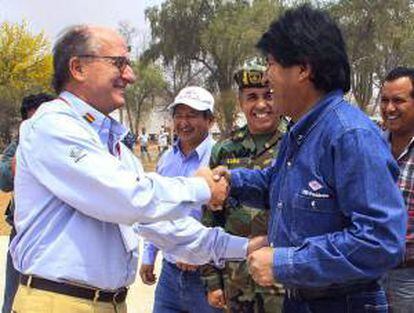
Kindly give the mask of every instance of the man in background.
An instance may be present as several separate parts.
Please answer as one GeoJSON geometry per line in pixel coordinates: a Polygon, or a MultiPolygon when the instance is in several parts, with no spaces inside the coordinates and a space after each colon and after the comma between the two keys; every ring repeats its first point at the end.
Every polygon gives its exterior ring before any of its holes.
{"type": "MultiPolygon", "coordinates": [[[[370,307],[381,313],[388,313],[386,296],[378,281],[389,270],[402,262],[404,252],[407,218],[407,213],[401,193],[395,183],[398,176],[398,167],[386,144],[378,127],[362,112],[344,99],[344,93],[350,90],[350,67],[342,34],[337,24],[326,12],[306,4],[287,11],[271,24],[257,44],[258,48],[267,56],[268,65],[266,75],[273,93],[273,98],[280,113],[291,118],[291,122],[282,140],[277,158],[273,165],[263,170],[235,169],[226,174],[231,181],[231,195],[247,205],[265,209],[270,207],[270,220],[268,232],[270,245],[253,252],[248,258],[249,270],[254,280],[262,286],[270,286],[277,282],[282,283],[286,290],[283,307],[284,313],[301,313],[312,312],[325,313],[366,312],[370,307]]],[[[225,174],[224,170],[216,169],[217,174],[225,174]]]]}
{"type": "Polygon", "coordinates": [[[149,162],[150,160],[151,162],[151,157],[148,150],[149,142],[149,136],[145,128],[142,128],[141,134],[139,135],[138,139],[140,146],[140,156],[142,160],[144,157],[145,156],[149,162]]]}
{"type": "Polygon", "coordinates": [[[390,270],[384,278],[384,283],[393,313],[407,313],[414,312],[414,68],[398,67],[389,72],[385,79],[381,88],[381,92],[380,105],[383,122],[386,129],[386,137],[390,145],[393,156],[397,160],[400,170],[398,181],[398,185],[403,195],[408,213],[408,225],[407,230],[405,256],[403,262],[395,269],[390,270]]]}
{"type": "MultiPolygon", "coordinates": [[[[178,139],[171,148],[162,155],[157,166],[157,172],[164,176],[193,176],[197,169],[208,165],[211,153],[211,149],[215,142],[209,132],[214,120],[213,115],[214,99],[210,92],[201,87],[191,86],[181,90],[170,107],[174,126],[178,139]]],[[[161,274],[156,288],[154,302],[153,313],[170,313],[175,312],[204,313],[222,312],[208,304],[200,276],[200,272],[197,266],[189,265],[178,262],[175,256],[164,253],[161,274]]],[[[153,284],[156,280],[154,273],[154,265],[158,250],[151,242],[145,242],[140,273],[142,280],[145,284],[153,284]]],[[[193,218],[193,224],[201,219],[201,211],[190,211],[189,217],[193,218]]]]}
{"type": "MultiPolygon", "coordinates": [[[[217,143],[213,148],[210,164],[211,168],[223,165],[230,169],[239,168],[262,169],[270,165],[277,155],[279,142],[285,131],[286,123],[280,117],[277,110],[277,104],[273,101],[272,92],[267,81],[262,78],[267,68],[257,59],[253,59],[245,64],[240,70],[236,72],[234,77],[238,87],[238,99],[240,107],[247,121],[247,125],[233,132],[229,138],[217,143]]],[[[237,313],[280,313],[282,309],[283,297],[283,288],[279,283],[269,287],[263,287],[254,282],[249,273],[246,261],[228,261],[223,269],[219,269],[211,265],[204,266],[202,277],[207,288],[207,296],[210,304],[219,308],[226,308],[226,312],[237,313]]],[[[203,221],[206,226],[221,226],[228,232],[232,234],[246,237],[267,236],[268,218],[269,212],[240,204],[235,198],[229,198],[221,211],[212,212],[205,210],[203,221]]]]}
{"type": "MultiPolygon", "coordinates": [[[[14,188],[14,176],[15,156],[18,143],[18,135],[9,144],[4,151],[0,163],[0,190],[7,192],[13,192],[14,188]]],[[[3,302],[2,313],[10,313],[11,311],[13,300],[19,284],[19,272],[14,268],[9,249],[7,255],[5,279],[4,297],[3,302]]],[[[31,117],[42,103],[50,101],[54,99],[54,96],[44,93],[40,93],[27,96],[23,98],[20,109],[21,117],[23,121],[31,117]]],[[[14,198],[12,197],[7,207],[5,214],[7,223],[11,226],[9,245],[15,236],[16,232],[14,224],[14,198]]]]}

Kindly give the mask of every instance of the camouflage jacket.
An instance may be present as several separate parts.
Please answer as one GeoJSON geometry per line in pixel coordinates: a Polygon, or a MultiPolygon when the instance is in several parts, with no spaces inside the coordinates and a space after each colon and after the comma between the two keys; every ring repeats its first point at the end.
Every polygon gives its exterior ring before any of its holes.
{"type": "MultiPolygon", "coordinates": [[[[272,161],[276,156],[278,151],[278,144],[286,129],[287,124],[283,119],[277,130],[265,144],[261,151],[257,151],[256,145],[246,126],[235,131],[230,138],[219,142],[213,147],[210,162],[211,168],[221,165],[227,166],[229,169],[241,167],[256,169],[264,168],[270,165],[272,161]]],[[[212,212],[208,210],[204,210],[202,221],[206,226],[219,226],[224,228],[226,232],[245,237],[250,237],[267,234],[268,211],[256,209],[242,205],[234,198],[229,198],[221,211],[212,212]]],[[[253,292],[266,292],[263,288],[255,284],[249,275],[246,262],[226,262],[225,268],[220,270],[210,265],[203,266],[201,270],[203,282],[207,290],[223,289],[225,285],[227,290],[233,285],[239,289],[247,289],[253,292]]]]}

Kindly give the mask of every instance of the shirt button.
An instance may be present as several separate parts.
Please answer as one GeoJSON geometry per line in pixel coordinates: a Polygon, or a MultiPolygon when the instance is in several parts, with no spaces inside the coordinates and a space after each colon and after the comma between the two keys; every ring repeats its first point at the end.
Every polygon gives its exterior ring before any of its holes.
{"type": "Polygon", "coordinates": [[[292,162],[291,161],[287,161],[287,166],[290,167],[292,166],[292,162]]]}
{"type": "Polygon", "coordinates": [[[280,200],[277,204],[277,208],[281,209],[283,206],[282,200],[281,202],[280,200]]]}
{"type": "Polygon", "coordinates": [[[298,135],[297,137],[297,141],[299,141],[299,142],[303,140],[303,135],[298,135]]]}
{"type": "Polygon", "coordinates": [[[316,206],[316,201],[314,200],[312,200],[311,203],[312,208],[315,208],[316,206]]]}

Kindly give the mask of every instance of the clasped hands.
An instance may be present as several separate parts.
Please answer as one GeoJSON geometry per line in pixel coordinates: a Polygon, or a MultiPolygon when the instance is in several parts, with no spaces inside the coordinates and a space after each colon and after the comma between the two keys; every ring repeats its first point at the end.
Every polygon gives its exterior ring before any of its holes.
{"type": "MultiPolygon", "coordinates": [[[[273,275],[273,248],[269,246],[266,236],[260,236],[249,239],[248,258],[249,271],[253,278],[259,285],[266,286],[270,286],[275,283],[273,275]]],[[[212,170],[208,168],[202,168],[197,171],[195,175],[199,177],[203,177],[207,182],[210,188],[212,195],[209,204],[210,210],[221,210],[224,202],[228,196],[230,189],[231,173],[225,166],[219,166],[212,170]]]]}
{"type": "Polygon", "coordinates": [[[211,197],[209,203],[208,202],[209,207],[212,211],[221,210],[223,205],[229,194],[230,190],[230,173],[226,167],[220,166],[212,170],[206,167],[200,168],[195,174],[196,177],[200,177],[204,178],[208,185],[210,189],[211,193],[211,197]]]}

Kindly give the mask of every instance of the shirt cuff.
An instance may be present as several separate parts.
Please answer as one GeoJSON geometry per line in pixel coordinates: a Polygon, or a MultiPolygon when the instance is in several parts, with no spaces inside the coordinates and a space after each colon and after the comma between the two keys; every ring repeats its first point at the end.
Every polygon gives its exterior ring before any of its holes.
{"type": "Polygon", "coordinates": [[[237,190],[242,187],[243,182],[241,178],[240,177],[239,172],[236,168],[235,170],[230,170],[230,175],[231,179],[230,180],[231,194],[236,193],[237,193],[237,190]]]}
{"type": "Polygon", "coordinates": [[[146,244],[144,247],[142,255],[142,264],[151,265],[153,265],[155,262],[158,251],[158,249],[154,246],[151,244],[146,244]]]}
{"type": "Polygon", "coordinates": [[[229,233],[229,240],[227,244],[227,246],[224,257],[227,260],[235,260],[239,261],[241,260],[245,260],[247,256],[248,238],[231,235],[229,233]]]}
{"type": "Polygon", "coordinates": [[[286,248],[280,247],[274,249],[273,262],[273,275],[278,282],[289,284],[290,279],[293,274],[293,258],[294,248],[286,248]]]}
{"type": "Polygon", "coordinates": [[[189,184],[193,189],[195,202],[198,202],[203,204],[208,203],[211,197],[211,192],[209,187],[207,183],[204,178],[198,177],[189,177],[189,184]]]}

